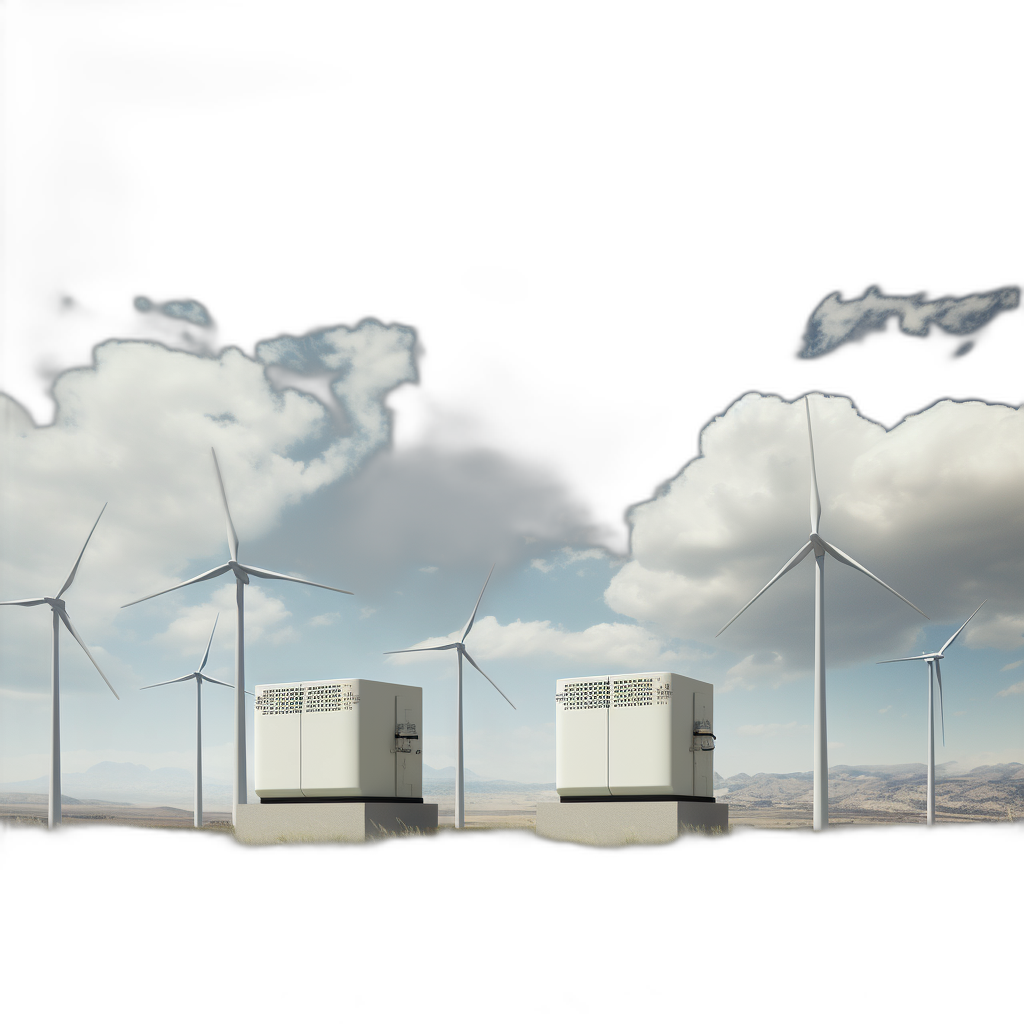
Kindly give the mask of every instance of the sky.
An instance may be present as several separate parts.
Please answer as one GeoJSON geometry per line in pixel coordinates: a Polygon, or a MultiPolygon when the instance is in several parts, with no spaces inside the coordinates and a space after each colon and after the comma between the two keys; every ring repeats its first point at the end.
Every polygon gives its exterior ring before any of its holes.
{"type": "MultiPolygon", "coordinates": [[[[222,576],[132,607],[120,607],[223,563],[229,555],[210,446],[217,446],[244,562],[355,591],[354,596],[256,579],[247,590],[247,684],[354,676],[415,683],[425,688],[424,761],[438,768],[453,761],[454,663],[450,653],[383,655],[386,650],[458,640],[488,569],[487,556],[498,560],[469,648],[518,708],[513,712],[475,672],[467,681],[467,765],[480,775],[533,782],[552,781],[553,679],[604,672],[674,670],[716,684],[719,773],[807,770],[813,582],[809,559],[719,636],[715,636],[806,539],[809,463],[804,403],[749,392],[703,429],[700,454],[650,499],[631,508],[631,552],[559,541],[600,531],[601,524],[551,479],[503,454],[390,451],[386,393],[416,380],[414,331],[365,322],[299,339],[259,342],[256,361],[230,347],[215,358],[139,341],[107,341],[96,349],[96,368],[68,370],[56,382],[57,421],[35,427],[17,404],[6,402],[5,479],[20,483],[5,489],[5,600],[38,596],[58,589],[103,503],[108,502],[67,599],[72,617],[122,699],[115,703],[73,642],[63,650],[65,771],[81,771],[104,759],[183,768],[192,763],[194,701],[189,687],[140,689],[197,668],[219,614],[209,668],[218,679],[233,680],[234,585],[222,576]],[[269,384],[262,362],[316,349],[318,361],[343,367],[333,391],[345,425],[313,396],[269,384]]],[[[1019,612],[1024,442],[1020,412],[1006,405],[944,400],[886,430],[861,416],[848,398],[812,395],[823,533],[929,614],[928,619],[846,566],[829,563],[827,636],[833,714],[830,731],[833,763],[900,763],[923,759],[924,666],[878,666],[876,661],[937,649],[983,600],[987,603],[946,658],[947,748],[939,758],[971,765],[1024,757],[1018,710],[1023,618],[1019,612]]],[[[49,617],[43,608],[4,609],[5,782],[36,778],[47,771],[49,617]]],[[[231,737],[230,693],[207,691],[208,776],[224,782],[231,737]]]]}
{"type": "MultiPolygon", "coordinates": [[[[246,590],[246,684],[362,676],[424,687],[424,762],[438,769],[455,762],[455,653],[383,655],[385,650],[457,640],[492,564],[496,564],[466,646],[517,708],[466,667],[465,766],[481,776],[540,783],[554,780],[554,680],[629,671],[673,671],[715,684],[716,770],[722,774],[811,770],[813,567],[807,559],[715,636],[808,538],[809,457],[804,397],[809,395],[823,535],[924,611],[928,620],[853,569],[828,560],[825,571],[829,764],[895,764],[926,760],[927,684],[922,664],[875,664],[937,648],[985,601],[943,662],[946,744],[935,757],[966,766],[1024,760],[1021,376],[1011,370],[1021,340],[1019,218],[1003,202],[1015,187],[993,155],[982,194],[954,158],[923,182],[909,161],[879,169],[823,130],[814,136],[843,170],[823,173],[824,206],[805,195],[798,160],[779,138],[781,191],[769,198],[729,175],[696,172],[685,204],[652,131],[628,173],[594,165],[584,136],[568,146],[502,96],[483,123],[461,108],[443,126],[412,99],[379,125],[348,103],[355,70],[307,58],[308,36],[240,41],[233,27],[210,24],[201,38],[174,24],[81,22],[71,9],[60,27],[15,11],[8,124],[10,205],[4,269],[0,601],[56,594],[105,504],[67,601],[72,620],[121,698],[117,701],[67,633],[61,643],[62,766],[69,773],[106,761],[192,768],[196,702],[188,684],[140,689],[198,668],[219,612],[208,672],[232,679],[233,593],[222,577],[122,608],[226,561],[225,527],[210,449],[215,447],[244,562],[354,592],[351,596],[285,582],[254,581],[246,590]]],[[[46,608],[0,607],[0,783],[35,778],[48,772],[49,618],[46,608]]],[[[204,688],[205,776],[230,780],[231,692],[204,688]]],[[[625,140],[626,125],[600,127],[625,140]]]]}

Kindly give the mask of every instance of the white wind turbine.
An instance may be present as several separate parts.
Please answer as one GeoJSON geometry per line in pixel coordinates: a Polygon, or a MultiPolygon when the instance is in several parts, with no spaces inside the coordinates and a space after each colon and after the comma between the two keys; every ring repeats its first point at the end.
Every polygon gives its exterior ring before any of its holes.
{"type": "Polygon", "coordinates": [[[808,396],[805,401],[811,460],[810,517],[811,532],[808,540],[783,567],[715,636],[720,634],[779,579],[813,552],[815,559],[815,644],[814,667],[815,672],[813,761],[814,771],[813,794],[813,828],[817,831],[828,827],[828,778],[824,636],[824,569],[826,552],[832,555],[836,560],[857,570],[881,585],[926,618],[922,611],[864,567],[820,536],[818,532],[821,515],[821,506],[817,485],[808,396]]]}
{"type": "Polygon", "coordinates": [[[213,638],[219,619],[218,613],[201,665],[196,671],[175,679],[139,688],[146,689],[192,680],[196,682],[196,759],[194,799],[194,824],[197,828],[203,825],[202,766],[202,681],[233,688],[233,684],[222,682],[203,673],[208,660],[213,638]]]}
{"type": "Polygon", "coordinates": [[[235,655],[235,759],[233,785],[232,822],[237,825],[237,806],[247,802],[246,744],[244,670],[244,586],[250,583],[249,577],[294,582],[346,594],[351,592],[259,568],[245,565],[237,561],[239,543],[230,514],[225,490],[215,451],[211,448],[218,483],[226,515],[227,540],[231,558],[225,563],[182,583],[123,605],[125,608],[195,583],[212,579],[229,572],[235,575],[237,617],[235,655]]]}
{"type": "Polygon", "coordinates": [[[941,675],[939,663],[944,657],[944,653],[986,602],[983,602],[937,652],[912,657],[882,661],[877,664],[922,660],[926,663],[928,675],[928,749],[926,819],[928,825],[933,825],[935,820],[935,778],[934,721],[934,682],[938,682],[940,719],[942,731],[942,741],[944,747],[944,723],[941,675]]]}
{"type": "Polygon", "coordinates": [[[470,617],[458,642],[432,647],[420,647],[395,651],[383,652],[387,654],[416,653],[423,651],[441,651],[453,649],[457,651],[457,751],[455,809],[455,827],[459,829],[464,828],[464,765],[463,742],[463,674],[462,661],[464,657],[489,682],[515,710],[515,706],[510,700],[480,667],[465,648],[465,641],[472,627],[485,590],[494,568],[492,565],[470,617]]]}
{"type": "Polygon", "coordinates": [[[115,697],[119,699],[111,684],[94,659],[68,617],[62,596],[72,585],[86,548],[106,507],[105,503],[68,577],[56,596],[0,602],[0,605],[18,605],[27,607],[45,604],[50,606],[52,614],[51,720],[51,759],[48,804],[48,824],[51,829],[61,824],[61,771],[59,673],[59,645],[60,623],[62,622],[84,651],[115,697]]]}

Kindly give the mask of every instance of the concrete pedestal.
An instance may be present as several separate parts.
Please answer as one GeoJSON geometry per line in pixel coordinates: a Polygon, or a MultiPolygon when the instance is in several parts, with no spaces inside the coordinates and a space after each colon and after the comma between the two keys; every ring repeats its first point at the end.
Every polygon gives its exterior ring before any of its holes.
{"type": "Polygon", "coordinates": [[[606,846],[670,842],[689,832],[708,834],[725,834],[728,830],[728,804],[689,801],[611,801],[603,802],[542,803],[537,805],[536,830],[538,835],[557,840],[606,846]]]}
{"type": "Polygon", "coordinates": [[[287,842],[363,842],[367,840],[395,836],[422,834],[436,830],[438,822],[438,805],[431,804],[397,803],[368,801],[364,803],[303,803],[239,804],[234,836],[242,843],[263,845],[287,842]]]}

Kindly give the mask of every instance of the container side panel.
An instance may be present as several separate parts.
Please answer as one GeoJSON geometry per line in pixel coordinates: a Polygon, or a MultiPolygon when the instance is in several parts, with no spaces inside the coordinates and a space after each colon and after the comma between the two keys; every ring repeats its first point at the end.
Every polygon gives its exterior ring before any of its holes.
{"type": "Polygon", "coordinates": [[[358,680],[321,680],[306,684],[306,700],[302,716],[302,796],[361,796],[359,765],[359,741],[362,713],[362,698],[358,680]]]}
{"type": "Polygon", "coordinates": [[[254,777],[255,791],[259,797],[274,798],[298,797],[302,795],[300,771],[301,719],[302,689],[301,685],[261,686],[255,687],[254,738],[254,777]]]}
{"type": "Polygon", "coordinates": [[[609,689],[608,676],[556,680],[555,738],[556,742],[556,790],[560,796],[610,796],[608,785],[608,715],[609,689]]]}
{"type": "Polygon", "coordinates": [[[657,695],[662,674],[648,673],[610,677],[611,695],[609,714],[609,785],[612,796],[673,794],[673,744],[671,703],[657,695]]]}

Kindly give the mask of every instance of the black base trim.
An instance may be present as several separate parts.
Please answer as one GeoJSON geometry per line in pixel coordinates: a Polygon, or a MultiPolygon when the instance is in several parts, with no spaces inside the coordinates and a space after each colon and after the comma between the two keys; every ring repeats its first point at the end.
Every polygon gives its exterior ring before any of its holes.
{"type": "Polygon", "coordinates": [[[296,804],[319,803],[386,803],[423,804],[423,798],[385,797],[316,796],[312,797],[259,798],[261,804],[296,804]]]}
{"type": "Polygon", "coordinates": [[[665,794],[655,794],[653,795],[604,795],[582,796],[559,796],[560,803],[616,802],[639,802],[662,801],[716,803],[716,798],[707,797],[665,794]]]}

